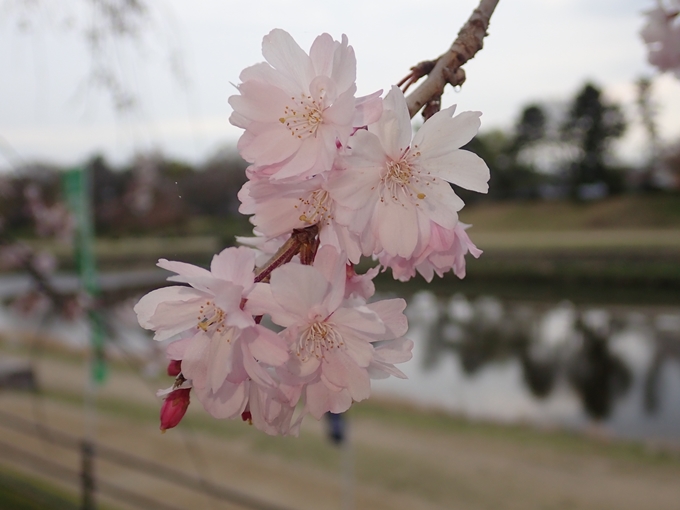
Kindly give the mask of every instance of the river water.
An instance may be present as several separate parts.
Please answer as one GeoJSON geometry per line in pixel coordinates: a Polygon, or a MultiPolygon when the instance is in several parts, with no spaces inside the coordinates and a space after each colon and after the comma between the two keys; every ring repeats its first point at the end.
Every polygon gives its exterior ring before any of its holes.
{"type": "MultiPolygon", "coordinates": [[[[399,367],[409,376],[408,381],[392,378],[372,382],[374,394],[410,400],[417,405],[447,410],[467,417],[512,423],[523,422],[542,426],[581,429],[596,426],[599,432],[625,438],[649,439],[680,444],[680,306],[576,305],[570,302],[529,302],[499,299],[490,295],[438,297],[427,291],[421,291],[408,298],[409,336],[415,343],[413,360],[399,367]]],[[[109,311],[108,321],[111,326],[110,353],[114,356],[133,356],[147,359],[146,376],[164,368],[162,348],[137,326],[131,300],[109,311]]],[[[78,348],[87,344],[88,332],[86,323],[47,317],[41,319],[24,317],[8,306],[0,306],[0,331],[20,331],[47,334],[56,341],[78,348]]],[[[0,280],[0,297],[5,298],[24,285],[20,280],[0,280]]],[[[155,272],[145,275],[150,281],[164,274],[155,272]]]]}
{"type": "Polygon", "coordinates": [[[482,296],[471,299],[459,294],[449,298],[439,298],[424,290],[411,297],[407,311],[410,327],[408,335],[415,343],[414,358],[403,370],[410,380],[385,379],[374,383],[374,392],[410,398],[422,405],[442,408],[469,417],[508,422],[522,422],[579,429],[596,425],[599,431],[623,438],[648,438],[680,444],[680,308],[632,306],[578,306],[566,301],[555,303],[532,303],[505,301],[489,296],[482,296]]]}

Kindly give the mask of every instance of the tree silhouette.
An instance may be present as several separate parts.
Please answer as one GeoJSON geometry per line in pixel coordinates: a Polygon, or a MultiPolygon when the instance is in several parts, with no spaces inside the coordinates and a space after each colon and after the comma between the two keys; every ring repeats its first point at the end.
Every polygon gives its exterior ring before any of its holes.
{"type": "Polygon", "coordinates": [[[611,142],[624,134],[626,127],[625,119],[619,105],[615,104],[608,104],[603,100],[601,90],[594,85],[588,82],[578,94],[572,104],[566,121],[562,127],[562,135],[565,140],[575,145],[579,150],[579,157],[570,167],[568,177],[571,197],[579,198],[579,188],[585,184],[605,183],[610,193],[621,192],[623,181],[622,175],[608,165],[608,150],[611,142]]]}

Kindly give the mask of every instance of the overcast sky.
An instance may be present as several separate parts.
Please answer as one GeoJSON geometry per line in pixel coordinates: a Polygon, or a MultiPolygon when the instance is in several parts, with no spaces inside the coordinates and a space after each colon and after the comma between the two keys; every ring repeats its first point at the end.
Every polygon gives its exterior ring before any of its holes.
{"type": "MultiPolygon", "coordinates": [[[[345,32],[358,57],[357,83],[360,95],[388,88],[406,74],[410,66],[445,52],[476,5],[475,0],[346,0],[337,3],[314,0],[204,0],[155,2],[143,37],[136,46],[124,42],[106,50],[106,61],[139,100],[137,108],[125,114],[116,113],[107,94],[86,84],[91,62],[79,28],[91,22],[81,0],[44,0],[30,16],[31,31],[20,31],[16,0],[0,0],[0,167],[23,160],[40,160],[77,165],[99,151],[118,164],[129,160],[135,152],[158,150],[168,155],[198,163],[238,138],[239,131],[228,124],[230,110],[227,100],[243,68],[263,60],[260,52],[261,38],[273,28],[287,29],[305,50],[319,33],[328,32],[337,39],[345,32]],[[177,54],[189,80],[184,84],[170,71],[169,55],[177,54]]],[[[512,125],[523,106],[532,101],[568,101],[588,79],[603,87],[609,98],[623,103],[628,119],[637,124],[634,81],[642,75],[656,76],[654,92],[663,140],[680,139],[680,82],[669,75],[658,76],[646,62],[645,49],[638,35],[643,22],[641,12],[653,5],[652,0],[500,0],[483,50],[465,67],[468,79],[461,91],[444,95],[444,105],[457,103],[460,110],[482,110],[482,130],[512,125]]],[[[628,159],[640,158],[644,138],[639,128],[632,128],[618,149],[628,159]]]]}

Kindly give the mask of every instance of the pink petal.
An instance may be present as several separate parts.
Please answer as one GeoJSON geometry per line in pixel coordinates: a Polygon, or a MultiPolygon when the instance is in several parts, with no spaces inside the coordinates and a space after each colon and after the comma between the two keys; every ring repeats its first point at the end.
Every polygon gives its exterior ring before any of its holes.
{"type": "Polygon", "coordinates": [[[332,383],[337,386],[347,388],[354,401],[360,401],[370,397],[370,379],[365,369],[360,368],[351,358],[341,351],[336,350],[326,356],[327,361],[322,364],[322,370],[326,378],[332,383]]]}
{"type": "Polygon", "coordinates": [[[268,35],[263,38],[262,47],[262,53],[266,60],[276,69],[295,81],[302,90],[311,82],[314,77],[314,72],[310,58],[300,47],[288,33],[280,29],[274,29],[268,35]]]}
{"type": "Polygon", "coordinates": [[[197,320],[196,315],[197,311],[197,307],[194,303],[172,302],[163,302],[158,305],[151,322],[156,323],[154,339],[160,341],[168,339],[180,333],[196,328],[197,324],[197,320]]]}
{"type": "Polygon", "coordinates": [[[228,101],[236,113],[249,121],[264,122],[277,122],[279,118],[283,115],[286,106],[290,100],[290,96],[285,91],[278,87],[260,81],[250,80],[241,84],[238,88],[240,95],[231,96],[228,101]]]}
{"type": "Polygon", "coordinates": [[[355,105],[355,114],[352,122],[352,126],[357,127],[367,126],[378,121],[383,111],[382,99],[380,97],[382,90],[380,90],[372,94],[356,98],[355,105]]]}
{"type": "Polygon", "coordinates": [[[348,391],[344,390],[339,392],[334,392],[330,390],[320,381],[316,383],[308,385],[306,389],[306,406],[312,416],[314,416],[317,420],[321,419],[324,414],[329,411],[336,413],[340,413],[348,410],[352,403],[352,398],[348,391]]]}
{"type": "Polygon", "coordinates": [[[380,317],[386,328],[385,338],[392,338],[404,336],[408,329],[408,321],[403,312],[406,306],[406,300],[399,298],[395,299],[391,299],[378,301],[365,305],[380,317]]]}
{"type": "Polygon", "coordinates": [[[331,73],[331,78],[336,82],[339,92],[343,92],[353,86],[356,80],[356,59],[354,49],[348,45],[348,37],[343,33],[341,43],[336,45],[335,52],[333,59],[333,69],[331,73]]]}
{"type": "MultiPolygon", "coordinates": [[[[387,197],[384,202],[378,202],[375,209],[374,224],[374,231],[384,250],[391,255],[408,258],[412,256],[418,241],[418,223],[416,207],[409,202],[403,204],[387,197]]],[[[405,197],[401,197],[402,202],[406,202],[405,197]]]]}
{"type": "Polygon", "coordinates": [[[272,331],[261,326],[256,326],[253,331],[249,330],[247,334],[248,342],[248,347],[252,355],[259,361],[271,366],[281,366],[289,359],[288,349],[285,343],[281,337],[272,331]]]}
{"type": "Polygon", "coordinates": [[[285,160],[295,153],[299,148],[302,142],[297,137],[291,136],[291,132],[286,127],[279,123],[266,125],[268,126],[264,131],[254,134],[247,145],[239,145],[240,153],[243,158],[247,161],[261,166],[279,163],[285,160]]]}
{"type": "Polygon", "coordinates": [[[292,315],[295,315],[301,319],[306,320],[309,310],[323,302],[330,286],[321,273],[312,267],[292,264],[287,264],[273,271],[270,285],[275,300],[281,307],[292,315]]]}
{"type": "Polygon", "coordinates": [[[217,391],[223,384],[232,368],[232,361],[234,354],[234,346],[236,331],[230,328],[226,331],[224,335],[214,335],[210,342],[207,354],[208,376],[208,387],[213,391],[217,391]]]}
{"type": "Polygon", "coordinates": [[[245,408],[247,401],[247,382],[236,384],[225,381],[223,385],[215,392],[199,389],[195,390],[199,399],[206,410],[214,417],[220,419],[230,419],[239,416],[245,408]]]}
{"type": "Polygon", "coordinates": [[[253,282],[253,271],[255,263],[255,251],[246,247],[232,247],[224,250],[213,257],[211,264],[211,273],[216,277],[241,286],[245,289],[249,289],[253,282]]]}

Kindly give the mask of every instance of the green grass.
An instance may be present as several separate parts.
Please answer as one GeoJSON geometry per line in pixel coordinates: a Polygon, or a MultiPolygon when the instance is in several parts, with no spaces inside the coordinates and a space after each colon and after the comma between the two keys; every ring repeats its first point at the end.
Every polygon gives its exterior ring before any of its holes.
{"type": "Polygon", "coordinates": [[[4,467],[0,467],[0,509],[7,510],[78,510],[80,507],[74,494],[69,494],[50,484],[24,475],[20,475],[4,467]]]}
{"type": "Polygon", "coordinates": [[[568,201],[483,202],[464,208],[460,214],[461,221],[473,224],[474,228],[471,232],[564,231],[585,230],[615,230],[680,229],[680,194],[659,194],[646,195],[629,195],[588,203],[576,203],[568,201]]]}

